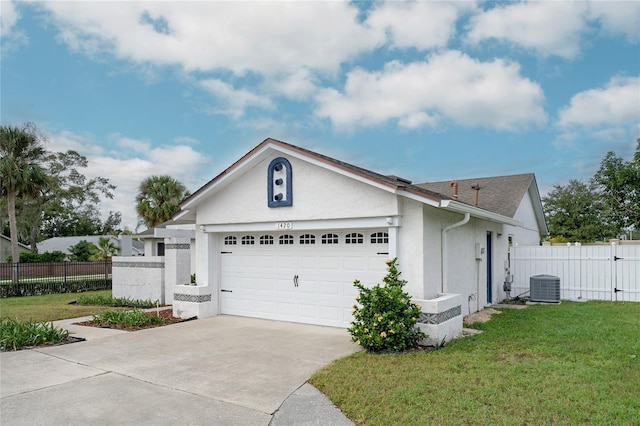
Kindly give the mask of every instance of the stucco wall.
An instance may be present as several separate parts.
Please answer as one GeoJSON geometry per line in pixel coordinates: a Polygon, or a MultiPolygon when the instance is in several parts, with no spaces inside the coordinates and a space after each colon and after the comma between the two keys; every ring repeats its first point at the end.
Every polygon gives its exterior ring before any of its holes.
{"type": "Polygon", "coordinates": [[[399,204],[401,208],[401,225],[398,231],[398,257],[399,269],[402,273],[401,277],[408,282],[405,288],[415,299],[424,299],[425,261],[424,263],[423,250],[424,246],[427,242],[424,237],[423,220],[423,205],[415,201],[399,197],[399,204]]]}
{"type": "Polygon", "coordinates": [[[164,257],[156,256],[134,256],[130,257],[118,256],[112,258],[112,289],[113,297],[120,298],[129,298],[135,300],[146,300],[157,301],[163,305],[165,302],[164,271],[164,257]]]}
{"type": "Polygon", "coordinates": [[[534,211],[533,204],[528,192],[523,198],[513,218],[523,223],[522,227],[505,226],[505,233],[513,237],[513,243],[522,246],[540,245],[540,232],[534,211]]]}
{"type": "Polygon", "coordinates": [[[230,185],[221,189],[212,197],[200,204],[197,209],[197,224],[215,224],[302,220],[317,220],[360,217],[389,216],[399,214],[395,195],[293,157],[287,157],[292,166],[293,206],[289,207],[271,208],[267,207],[267,170],[269,163],[278,156],[273,154],[238,178],[230,185]]]}
{"type": "Polygon", "coordinates": [[[504,233],[502,225],[488,221],[472,218],[468,224],[451,230],[447,233],[448,243],[448,278],[447,293],[463,294],[463,314],[477,311],[492,303],[496,303],[504,298],[502,291],[502,284],[504,280],[504,263],[506,259],[507,237],[504,233]],[[492,302],[487,302],[487,263],[490,259],[492,263],[492,302]],[[492,259],[488,258],[487,241],[487,231],[491,232],[492,246],[492,259]],[[476,260],[476,243],[480,251],[480,257],[476,260]]]}

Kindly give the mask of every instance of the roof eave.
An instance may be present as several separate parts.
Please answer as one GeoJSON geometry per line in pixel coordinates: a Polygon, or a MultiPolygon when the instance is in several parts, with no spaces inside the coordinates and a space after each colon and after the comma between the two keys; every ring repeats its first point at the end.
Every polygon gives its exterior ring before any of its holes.
{"type": "Polygon", "coordinates": [[[452,200],[442,200],[439,206],[441,208],[449,211],[453,211],[459,213],[468,213],[473,217],[487,220],[494,222],[518,227],[522,227],[523,223],[508,217],[472,206],[452,200]]]}

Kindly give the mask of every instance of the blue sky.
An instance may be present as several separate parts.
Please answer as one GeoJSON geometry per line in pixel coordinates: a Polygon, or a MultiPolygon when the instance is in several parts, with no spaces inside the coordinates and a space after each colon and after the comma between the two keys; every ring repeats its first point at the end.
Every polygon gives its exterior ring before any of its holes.
{"type": "Polygon", "coordinates": [[[481,2],[284,2],[74,1],[20,2],[1,0],[1,124],[37,123],[52,150],[74,149],[90,159],[86,175],[108,177],[117,187],[114,199],[103,202],[100,209],[123,212],[123,225],[135,230],[134,198],[139,181],[152,174],[171,174],[193,191],[269,136],[385,174],[393,174],[421,182],[534,172],[543,194],[555,184],[591,177],[608,150],[630,160],[640,133],[640,1],[481,2]]]}

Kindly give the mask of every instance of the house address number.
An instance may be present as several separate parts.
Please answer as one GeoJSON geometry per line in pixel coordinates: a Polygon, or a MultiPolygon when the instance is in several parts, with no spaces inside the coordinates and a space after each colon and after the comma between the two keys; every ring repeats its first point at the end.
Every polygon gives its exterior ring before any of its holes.
{"type": "Polygon", "coordinates": [[[276,229],[279,230],[289,230],[293,228],[293,227],[291,222],[280,222],[276,223],[276,229]]]}

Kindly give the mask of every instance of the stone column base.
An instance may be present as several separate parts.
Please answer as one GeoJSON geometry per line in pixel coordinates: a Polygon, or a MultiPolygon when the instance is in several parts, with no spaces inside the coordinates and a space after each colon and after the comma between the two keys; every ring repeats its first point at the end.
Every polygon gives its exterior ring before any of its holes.
{"type": "Polygon", "coordinates": [[[440,294],[437,298],[428,300],[414,299],[413,302],[421,306],[422,313],[417,322],[417,326],[429,336],[420,343],[424,345],[431,345],[435,346],[439,345],[444,341],[449,341],[461,335],[463,326],[462,303],[463,299],[462,295],[456,294],[440,294]]]}
{"type": "Polygon", "coordinates": [[[173,285],[173,316],[181,318],[189,318],[196,317],[201,318],[214,316],[216,311],[214,307],[214,301],[212,296],[214,287],[210,286],[175,285],[173,285]]]}

